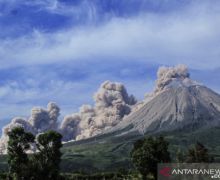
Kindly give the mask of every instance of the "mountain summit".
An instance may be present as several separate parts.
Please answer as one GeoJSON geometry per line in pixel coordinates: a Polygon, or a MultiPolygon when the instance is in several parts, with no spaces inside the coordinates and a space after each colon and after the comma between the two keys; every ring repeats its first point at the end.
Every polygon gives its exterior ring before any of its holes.
{"type": "Polygon", "coordinates": [[[203,85],[196,82],[190,79],[190,75],[186,66],[182,65],[179,65],[175,67],[163,67],[158,70],[158,78],[156,82],[156,87],[153,93],[147,95],[144,101],[138,104],[134,110],[115,127],[110,130],[112,131],[116,131],[124,129],[129,129],[129,131],[137,130],[141,133],[154,133],[163,131],[184,130],[191,131],[200,128],[205,128],[220,125],[220,95],[208,88],[203,85]]]}

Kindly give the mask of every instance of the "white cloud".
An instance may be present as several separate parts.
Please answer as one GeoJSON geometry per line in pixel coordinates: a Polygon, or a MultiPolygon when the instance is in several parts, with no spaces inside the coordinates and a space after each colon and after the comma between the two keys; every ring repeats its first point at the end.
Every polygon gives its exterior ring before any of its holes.
{"type": "Polygon", "coordinates": [[[172,13],[158,14],[146,13],[129,19],[123,18],[114,18],[110,21],[104,24],[97,26],[84,26],[76,28],[71,28],[50,34],[34,30],[32,35],[25,36],[15,39],[0,40],[0,54],[1,68],[22,65],[31,65],[57,63],[66,61],[89,60],[100,59],[104,60],[108,59],[112,62],[116,59],[129,60],[140,60],[158,63],[159,64],[172,64],[183,63],[198,68],[212,68],[220,65],[219,57],[220,53],[220,45],[219,41],[220,35],[220,15],[218,6],[214,8],[210,4],[198,3],[196,5],[183,11],[172,13]],[[213,63],[207,63],[211,61],[213,63]]]}

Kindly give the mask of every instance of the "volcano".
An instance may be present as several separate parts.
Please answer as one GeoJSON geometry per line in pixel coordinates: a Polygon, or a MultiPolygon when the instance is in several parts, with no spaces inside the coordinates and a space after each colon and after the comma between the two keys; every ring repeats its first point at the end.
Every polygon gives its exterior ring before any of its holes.
{"type": "MultiPolygon", "coordinates": [[[[134,105],[130,113],[123,118],[120,122],[103,133],[96,136],[85,139],[64,144],[64,150],[65,154],[64,158],[69,161],[69,157],[72,158],[73,154],[69,153],[71,150],[79,156],[82,156],[81,160],[82,162],[79,167],[92,168],[106,167],[104,168],[114,167],[114,170],[131,166],[130,155],[133,145],[137,140],[142,138],[146,135],[154,135],[152,136],[162,135],[166,138],[170,145],[170,151],[174,157],[176,154],[177,148],[184,150],[197,142],[198,141],[204,144],[208,147],[212,147],[210,153],[214,154],[218,163],[220,155],[219,153],[220,135],[220,95],[199,82],[194,81],[191,77],[187,67],[183,65],[180,65],[175,67],[163,67],[158,69],[156,84],[154,91],[146,96],[144,100],[134,105]],[[100,167],[100,163],[96,164],[97,158],[103,162],[100,167]],[[88,163],[92,158],[94,159],[93,163],[88,163]],[[73,150],[77,148],[77,152],[73,150]]],[[[71,163],[66,163],[70,168],[74,161],[80,161],[76,158],[71,160],[71,163]]]]}
{"type": "Polygon", "coordinates": [[[211,127],[220,126],[220,95],[203,85],[191,79],[190,78],[187,67],[182,67],[178,66],[173,68],[163,68],[158,71],[158,79],[156,83],[156,87],[154,92],[148,96],[143,102],[138,104],[135,110],[121,121],[118,125],[109,131],[117,131],[124,132],[121,130],[133,131],[137,131],[143,134],[148,133],[155,133],[165,131],[172,131],[176,130],[193,131],[202,128],[207,128],[211,127]]]}
{"type": "Polygon", "coordinates": [[[189,130],[193,130],[196,128],[200,128],[216,126],[220,126],[220,95],[214,92],[210,89],[203,86],[192,86],[186,87],[170,88],[155,97],[151,100],[145,104],[141,108],[134,112],[122,121],[114,130],[122,129],[126,129],[126,127],[133,127],[129,130],[137,130],[141,133],[153,132],[168,131],[182,129],[189,130]]]}

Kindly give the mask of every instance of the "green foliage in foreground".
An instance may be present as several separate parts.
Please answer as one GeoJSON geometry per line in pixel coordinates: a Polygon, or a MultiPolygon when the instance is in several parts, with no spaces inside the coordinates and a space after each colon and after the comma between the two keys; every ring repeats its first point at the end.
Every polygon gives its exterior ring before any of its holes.
{"type": "Polygon", "coordinates": [[[109,180],[141,180],[141,179],[140,175],[134,173],[128,174],[112,173],[99,173],[87,175],[87,174],[74,173],[74,174],[67,173],[62,176],[67,180],[104,180],[102,179],[109,180]]]}
{"type": "MultiPolygon", "coordinates": [[[[134,144],[138,139],[142,139],[144,137],[137,134],[129,134],[122,136],[113,136],[105,137],[105,139],[97,139],[93,138],[86,141],[74,142],[70,142],[63,145],[65,146],[61,149],[63,154],[61,164],[61,171],[64,172],[69,173],[77,171],[82,171],[87,173],[106,172],[117,172],[118,169],[123,168],[127,170],[131,170],[134,169],[131,161],[130,154],[134,144]]],[[[172,162],[178,162],[184,161],[189,148],[193,148],[197,141],[203,144],[209,151],[209,155],[214,157],[214,162],[220,162],[220,128],[212,128],[208,129],[202,129],[197,131],[191,132],[187,132],[181,131],[165,133],[160,134],[169,142],[169,150],[171,157],[172,162]],[[179,157],[177,159],[177,152],[179,157]]],[[[157,137],[160,135],[155,135],[153,136],[157,137]]]]}
{"type": "MultiPolygon", "coordinates": [[[[144,137],[137,134],[129,134],[122,136],[111,136],[103,138],[94,138],[77,142],[70,142],[63,145],[63,148],[61,148],[62,155],[61,162],[61,166],[60,166],[62,174],[68,177],[81,176],[88,176],[96,174],[109,173],[117,173],[119,169],[123,168],[127,171],[135,170],[131,162],[130,153],[133,148],[133,144],[139,139],[141,139],[144,137]]],[[[166,133],[161,134],[169,143],[169,150],[171,157],[172,162],[184,162],[189,149],[193,148],[197,141],[201,142],[208,150],[208,154],[214,158],[214,162],[220,162],[220,128],[213,128],[211,129],[205,129],[197,131],[191,132],[186,132],[182,131],[166,133]]],[[[7,155],[0,155],[0,171],[4,172],[8,171],[7,164],[7,155]]],[[[158,134],[153,136],[158,137],[158,134]]]]}
{"type": "Polygon", "coordinates": [[[134,164],[138,171],[142,174],[143,180],[146,180],[148,175],[152,174],[155,179],[157,179],[157,164],[160,163],[166,163],[170,162],[170,154],[168,150],[168,147],[169,143],[161,136],[162,137],[155,138],[151,137],[147,137],[143,139],[139,140],[134,143],[134,147],[132,151],[131,152],[131,157],[134,164]]]}
{"type": "MultiPolygon", "coordinates": [[[[59,180],[142,180],[142,178],[140,174],[135,172],[133,172],[128,174],[112,173],[105,173],[87,174],[73,173],[69,173],[61,174],[61,177],[60,175],[59,180]]],[[[3,180],[8,180],[8,178],[7,173],[0,173],[0,179],[3,180]]],[[[46,180],[44,178],[40,180],[46,180]]],[[[150,180],[151,180],[150,176],[149,179],[150,180]]]]}
{"type": "Polygon", "coordinates": [[[33,162],[36,174],[35,179],[41,179],[45,178],[49,180],[55,180],[59,177],[59,173],[60,169],[59,166],[61,159],[61,155],[60,148],[62,147],[62,143],[61,142],[62,138],[61,134],[58,133],[54,131],[49,131],[39,135],[37,138],[37,142],[36,144],[38,152],[33,155],[33,162]]]}
{"type": "Polygon", "coordinates": [[[54,131],[49,131],[42,134],[38,135],[35,144],[34,141],[35,137],[30,133],[26,133],[22,127],[17,127],[13,129],[8,133],[9,139],[8,146],[7,151],[8,149],[8,156],[9,172],[8,179],[19,180],[60,180],[59,172],[60,170],[59,166],[61,159],[61,154],[60,149],[62,146],[62,141],[61,143],[62,138],[61,134],[54,131]],[[31,149],[31,144],[36,146],[37,152],[33,154],[28,156],[26,151],[31,149]]]}
{"type": "Polygon", "coordinates": [[[24,179],[28,179],[30,176],[30,174],[28,174],[30,165],[30,161],[25,151],[29,150],[31,145],[30,144],[34,142],[34,136],[30,133],[25,132],[23,128],[19,127],[16,127],[10,132],[8,134],[9,139],[8,144],[8,149],[7,147],[8,152],[8,156],[9,172],[13,178],[17,180],[24,179]]]}
{"type": "Polygon", "coordinates": [[[214,158],[210,156],[208,150],[204,145],[199,142],[197,142],[194,147],[193,147],[189,149],[187,154],[186,157],[186,162],[189,163],[210,163],[214,161],[214,158]]]}

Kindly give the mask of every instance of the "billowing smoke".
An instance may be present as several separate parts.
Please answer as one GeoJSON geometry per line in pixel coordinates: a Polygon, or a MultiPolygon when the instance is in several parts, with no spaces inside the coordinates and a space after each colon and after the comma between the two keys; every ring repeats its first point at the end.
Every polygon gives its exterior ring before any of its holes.
{"type": "Polygon", "coordinates": [[[11,123],[10,123],[4,127],[3,126],[2,132],[2,136],[0,140],[0,153],[5,153],[7,148],[7,147],[8,135],[7,137],[8,132],[12,131],[10,130],[16,127],[23,127],[26,131],[31,132],[34,134],[36,134],[36,131],[30,123],[26,120],[20,117],[15,117],[17,118],[12,119],[11,123]]]}
{"type": "Polygon", "coordinates": [[[138,102],[132,110],[132,111],[136,111],[142,107],[145,104],[154,98],[159,94],[165,90],[166,90],[171,87],[188,87],[194,85],[198,85],[199,83],[190,79],[190,74],[187,66],[185,65],[176,65],[178,66],[171,67],[167,67],[163,66],[158,69],[157,75],[157,79],[155,83],[155,88],[153,92],[145,94],[145,99],[142,101],[138,102]]]}
{"type": "Polygon", "coordinates": [[[113,106],[116,104],[120,103],[124,103],[130,105],[132,105],[136,103],[136,102],[135,98],[131,95],[132,96],[128,96],[127,90],[125,88],[123,84],[119,83],[112,82],[108,81],[105,81],[100,87],[98,91],[95,94],[94,99],[96,103],[96,107],[100,107],[103,108],[113,106]]]}
{"type": "Polygon", "coordinates": [[[188,71],[188,67],[185,65],[178,65],[174,67],[160,67],[157,73],[156,88],[155,90],[156,92],[161,91],[172,81],[175,80],[182,80],[187,79],[191,76],[190,75],[188,71]]]}
{"type": "MultiPolygon", "coordinates": [[[[68,134],[67,136],[64,134],[65,139],[68,140],[75,138],[77,140],[87,138],[101,133],[105,130],[118,124],[123,118],[123,117],[131,112],[131,108],[136,102],[134,96],[129,96],[123,84],[114,82],[106,81],[100,87],[94,96],[95,105],[96,106],[92,107],[88,105],[83,105],[80,109],[78,115],[80,118],[79,123],[77,127],[73,129],[72,133],[68,134]],[[76,132],[80,133],[76,137],[76,132]]],[[[67,124],[68,119],[67,116],[62,124],[67,124]]],[[[62,129],[65,129],[65,126],[62,126],[62,129]]],[[[77,122],[73,118],[72,121],[77,122]]],[[[73,127],[77,124],[73,123],[73,127]]],[[[77,121],[78,123],[78,118],[77,121]]]]}
{"type": "Polygon", "coordinates": [[[157,74],[158,78],[156,81],[156,85],[155,89],[152,93],[147,95],[146,99],[142,102],[136,103],[134,96],[128,94],[126,89],[123,84],[120,83],[107,81],[102,84],[94,96],[94,100],[95,104],[93,107],[89,105],[84,105],[80,108],[79,112],[74,114],[65,116],[59,128],[57,123],[60,112],[60,108],[54,103],[50,102],[47,107],[47,109],[41,108],[33,108],[31,112],[31,117],[27,120],[20,118],[14,118],[8,125],[3,128],[3,135],[0,141],[0,151],[6,150],[7,138],[7,134],[12,128],[17,126],[21,126],[27,131],[31,132],[35,134],[41,133],[47,130],[52,129],[56,130],[62,133],[64,141],[84,139],[85,138],[91,137],[101,133],[108,129],[113,127],[123,120],[125,116],[129,115],[131,111],[135,111],[145,104],[145,103],[153,98],[172,84],[174,86],[195,84],[195,82],[190,79],[190,75],[188,69],[185,65],[179,65],[174,67],[160,67],[157,74]]]}
{"type": "Polygon", "coordinates": [[[37,107],[32,109],[31,114],[31,116],[29,120],[30,124],[36,129],[38,133],[43,132],[47,130],[52,129],[56,130],[57,128],[57,122],[60,110],[60,109],[55,103],[51,102],[50,102],[47,107],[47,109],[39,108],[37,107]]]}
{"type": "Polygon", "coordinates": [[[32,125],[26,120],[22,118],[18,117],[17,117],[13,119],[12,119],[11,123],[7,125],[3,128],[3,136],[6,136],[10,130],[14,128],[15,127],[23,127],[26,131],[31,132],[34,134],[36,134],[36,131],[32,125]]]}
{"type": "Polygon", "coordinates": [[[27,120],[24,119],[19,117],[12,119],[11,123],[10,123],[4,127],[3,126],[2,132],[2,136],[0,140],[0,153],[4,153],[6,151],[8,138],[7,133],[13,129],[15,127],[19,127],[17,126],[23,127],[25,131],[30,132],[36,135],[36,134],[41,133],[47,130],[52,129],[56,130],[57,128],[57,120],[59,115],[60,109],[55,103],[51,102],[50,102],[47,107],[47,109],[46,109],[35,107],[31,110],[31,117],[27,120]]]}
{"type": "Polygon", "coordinates": [[[100,85],[100,87],[94,96],[95,105],[93,107],[89,105],[84,105],[80,108],[79,112],[74,114],[65,116],[59,127],[57,123],[60,112],[60,108],[56,104],[52,102],[49,103],[46,109],[38,107],[34,107],[31,111],[31,116],[27,120],[20,118],[14,118],[8,125],[3,128],[3,134],[0,140],[0,151],[5,152],[7,145],[8,138],[7,133],[13,128],[19,126],[23,127],[26,131],[31,132],[36,135],[40,133],[44,132],[50,129],[56,130],[62,133],[64,141],[84,139],[101,133],[105,130],[118,124],[122,120],[124,116],[129,114],[131,111],[131,109],[136,102],[134,96],[129,96],[123,84],[107,81],[100,85]]]}
{"type": "Polygon", "coordinates": [[[81,122],[81,118],[78,114],[74,114],[72,115],[68,115],[64,117],[64,119],[61,124],[60,131],[62,135],[63,133],[63,140],[66,141],[73,139],[77,138],[75,137],[80,133],[79,124],[80,120],[81,122]]]}
{"type": "Polygon", "coordinates": [[[130,107],[136,103],[135,97],[131,96],[133,95],[129,96],[123,84],[118,83],[114,83],[107,81],[101,85],[101,86],[97,92],[94,97],[95,103],[95,111],[97,115],[96,122],[96,126],[102,128],[106,127],[107,126],[113,126],[117,124],[124,116],[130,113],[131,109],[130,107]]]}

